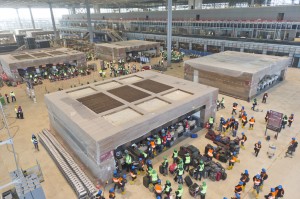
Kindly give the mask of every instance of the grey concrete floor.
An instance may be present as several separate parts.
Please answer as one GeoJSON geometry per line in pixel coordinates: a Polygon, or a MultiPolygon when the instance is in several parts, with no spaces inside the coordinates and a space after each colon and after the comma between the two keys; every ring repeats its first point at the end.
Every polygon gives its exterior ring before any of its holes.
{"type": "MultiPolygon", "coordinates": [[[[241,150],[239,157],[241,162],[236,164],[232,171],[227,171],[228,177],[226,181],[213,182],[206,179],[208,186],[207,199],[220,199],[225,196],[229,198],[233,195],[234,186],[239,182],[241,172],[248,168],[251,178],[263,168],[266,168],[269,175],[269,179],[265,183],[263,191],[259,198],[265,198],[262,196],[269,192],[270,188],[281,184],[284,188],[286,192],[286,199],[298,198],[298,192],[299,186],[298,179],[300,175],[298,171],[300,166],[300,156],[298,150],[293,158],[284,158],[284,154],[291,138],[295,137],[300,141],[299,131],[300,125],[298,121],[298,116],[300,116],[300,69],[289,68],[286,80],[272,88],[268,91],[269,95],[267,104],[260,104],[262,95],[258,96],[259,102],[258,108],[263,112],[254,112],[250,110],[251,104],[247,102],[225,96],[226,109],[220,110],[217,114],[217,122],[222,114],[226,118],[231,116],[231,106],[233,102],[237,102],[240,106],[245,106],[249,116],[254,116],[256,120],[254,130],[243,129],[239,129],[238,136],[243,130],[249,138],[245,145],[247,150],[241,150]],[[264,118],[266,111],[271,109],[289,115],[295,113],[295,121],[291,128],[287,128],[280,133],[278,140],[273,139],[274,132],[268,131],[272,138],[270,142],[266,142],[264,134],[265,126],[264,118]],[[262,141],[262,149],[257,159],[253,154],[253,146],[258,140],[262,141]],[[267,151],[270,143],[277,145],[276,155],[271,159],[267,157],[267,151]]],[[[42,146],[40,146],[40,151],[36,152],[30,140],[32,133],[38,133],[41,129],[49,127],[49,121],[46,107],[43,101],[43,96],[46,90],[51,92],[56,91],[58,87],[67,88],[71,85],[90,82],[94,79],[101,80],[96,73],[90,76],[60,82],[52,83],[45,81],[44,84],[36,87],[37,103],[35,104],[27,97],[24,84],[14,88],[10,87],[5,87],[1,88],[1,94],[9,93],[11,90],[15,91],[17,99],[17,104],[23,107],[25,119],[21,120],[14,119],[14,104],[11,103],[6,106],[5,111],[8,115],[10,124],[9,128],[13,136],[19,165],[24,169],[35,165],[37,160],[40,164],[44,175],[45,180],[42,185],[46,195],[47,199],[55,199],[76,198],[74,193],[54,163],[42,146]]],[[[14,170],[15,168],[10,146],[0,146],[0,186],[9,182],[8,172],[14,170]]],[[[126,184],[126,193],[123,195],[117,193],[117,198],[129,199],[142,198],[155,198],[153,193],[150,193],[142,184],[142,176],[138,176],[137,182],[134,185],[126,184]]],[[[203,130],[199,132],[200,136],[196,139],[187,138],[182,142],[172,148],[178,148],[182,145],[192,144],[198,147],[202,154],[207,143],[213,143],[204,137],[207,130],[203,130]]],[[[174,64],[172,68],[164,73],[183,78],[183,69],[182,64],[174,64]]],[[[172,149],[158,156],[154,161],[154,167],[157,171],[163,156],[168,156],[171,162],[172,149]]],[[[255,198],[251,190],[252,182],[249,182],[241,198],[247,199],[255,198]]],[[[173,180],[171,175],[165,177],[161,176],[164,183],[168,178],[171,182],[174,191],[178,186],[173,180]]],[[[188,187],[184,185],[184,198],[191,198],[188,192],[188,187]]],[[[6,137],[4,129],[0,130],[0,140],[4,140],[6,137]]],[[[106,196],[108,196],[108,189],[111,187],[106,187],[106,196]]],[[[219,94],[219,99],[223,96],[219,94]]]]}

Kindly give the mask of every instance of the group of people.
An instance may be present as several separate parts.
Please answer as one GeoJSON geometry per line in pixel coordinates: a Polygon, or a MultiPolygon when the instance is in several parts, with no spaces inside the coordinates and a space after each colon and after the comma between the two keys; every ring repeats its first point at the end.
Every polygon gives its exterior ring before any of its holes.
{"type": "MultiPolygon", "coordinates": [[[[265,168],[262,168],[261,172],[258,174],[257,174],[252,178],[253,182],[253,194],[254,192],[256,198],[259,198],[259,195],[263,188],[264,184],[264,182],[268,179],[268,175],[265,168]]],[[[241,194],[245,191],[245,188],[247,184],[250,180],[250,175],[247,169],[242,174],[241,172],[241,177],[239,182],[238,185],[235,186],[234,190],[234,194],[235,196],[231,198],[233,199],[239,199],[241,198],[241,194]]],[[[270,193],[264,196],[267,199],[275,199],[282,198],[284,195],[284,190],[281,185],[278,186],[274,188],[273,189],[272,187],[270,193]]]]}
{"type": "Polygon", "coordinates": [[[9,94],[10,95],[6,94],[5,95],[7,104],[11,103],[10,102],[10,98],[11,98],[11,102],[16,102],[16,99],[15,94],[12,90],[9,94]]]}
{"type": "Polygon", "coordinates": [[[108,62],[104,62],[104,68],[99,70],[99,73],[100,77],[105,78],[106,76],[106,70],[109,69],[109,76],[112,77],[118,77],[122,75],[125,75],[135,73],[142,70],[142,65],[140,62],[139,68],[135,65],[137,64],[130,65],[130,63],[127,64],[127,67],[124,59],[120,59],[117,63],[115,60],[108,62]]]}

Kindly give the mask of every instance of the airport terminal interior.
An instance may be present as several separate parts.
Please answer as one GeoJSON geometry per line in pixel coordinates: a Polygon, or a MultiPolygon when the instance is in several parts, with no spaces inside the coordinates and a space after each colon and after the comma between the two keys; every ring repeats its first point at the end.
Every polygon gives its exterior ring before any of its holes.
{"type": "Polygon", "coordinates": [[[300,101],[300,0],[91,0],[0,0],[0,39],[0,174],[0,199],[193,199],[298,199],[300,158],[298,144],[300,137],[300,101]]]}

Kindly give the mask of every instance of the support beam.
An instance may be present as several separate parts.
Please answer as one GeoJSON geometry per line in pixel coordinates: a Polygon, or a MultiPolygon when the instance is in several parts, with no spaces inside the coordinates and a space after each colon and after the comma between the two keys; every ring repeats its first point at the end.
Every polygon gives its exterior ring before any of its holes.
{"type": "Polygon", "coordinates": [[[171,66],[171,56],[172,48],[171,50],[172,42],[172,0],[168,0],[168,17],[167,34],[167,65],[170,66],[171,66]]]}
{"type": "Polygon", "coordinates": [[[91,23],[91,17],[90,8],[89,1],[87,0],[85,0],[87,15],[88,30],[90,38],[90,42],[93,43],[93,31],[91,23]]]}
{"type": "Polygon", "coordinates": [[[32,25],[34,30],[35,28],[36,30],[34,20],[32,12],[30,5],[29,8],[31,19],[32,25]]]}
{"type": "Polygon", "coordinates": [[[16,9],[17,17],[18,17],[18,21],[20,29],[24,29],[23,28],[20,18],[19,14],[18,9],[16,9]]]}
{"type": "Polygon", "coordinates": [[[95,14],[101,13],[100,10],[100,6],[101,5],[97,4],[95,5],[94,6],[94,13],[97,13],[95,14]]]}
{"type": "Polygon", "coordinates": [[[55,21],[52,7],[52,3],[49,2],[49,5],[51,17],[53,29],[55,35],[55,39],[58,40],[59,38],[59,33],[57,31],[55,21]]]}
{"type": "Polygon", "coordinates": [[[202,9],[202,6],[203,0],[195,0],[195,4],[194,8],[197,9],[202,9]]]}

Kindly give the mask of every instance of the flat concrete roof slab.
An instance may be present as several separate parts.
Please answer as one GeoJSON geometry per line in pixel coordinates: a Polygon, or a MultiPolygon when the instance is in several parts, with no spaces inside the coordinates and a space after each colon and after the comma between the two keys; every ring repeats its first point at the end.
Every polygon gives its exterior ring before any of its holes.
{"type": "Polygon", "coordinates": [[[126,108],[120,111],[116,112],[103,116],[103,117],[113,125],[115,126],[119,126],[120,125],[138,118],[139,117],[143,115],[130,108],[126,108]]]}
{"type": "Polygon", "coordinates": [[[127,84],[136,82],[141,80],[144,79],[138,76],[134,76],[136,75],[133,76],[120,79],[120,82],[127,83],[127,84]]]}
{"type": "Polygon", "coordinates": [[[71,97],[76,99],[80,97],[88,95],[96,92],[95,90],[89,87],[85,88],[80,88],[76,90],[67,92],[67,94],[71,97]]]}
{"type": "Polygon", "coordinates": [[[152,112],[156,110],[158,110],[170,104],[171,103],[168,103],[160,99],[156,98],[152,99],[151,99],[138,104],[136,106],[148,112],[152,112]]]}
{"type": "Polygon", "coordinates": [[[181,90],[175,90],[177,91],[173,91],[169,93],[163,95],[163,97],[167,98],[168,99],[173,101],[177,101],[182,100],[191,96],[192,96],[192,94],[185,92],[181,90]]]}
{"type": "Polygon", "coordinates": [[[94,86],[103,90],[107,90],[115,88],[122,86],[122,84],[118,82],[114,81],[109,82],[96,85],[94,86]]]}

